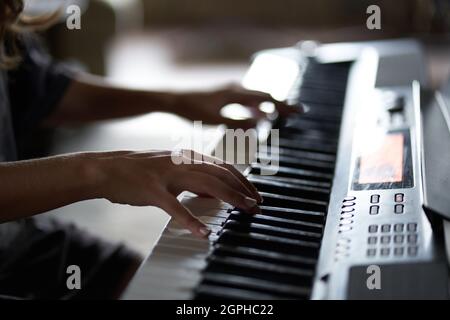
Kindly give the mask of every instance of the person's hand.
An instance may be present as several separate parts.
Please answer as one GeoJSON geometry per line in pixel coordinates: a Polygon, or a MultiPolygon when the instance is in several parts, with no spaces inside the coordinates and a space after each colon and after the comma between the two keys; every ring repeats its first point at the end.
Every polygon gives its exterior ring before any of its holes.
{"type": "Polygon", "coordinates": [[[164,210],[183,226],[199,237],[205,237],[210,233],[209,229],[175,198],[183,191],[190,191],[197,194],[218,198],[250,213],[255,213],[259,211],[258,205],[262,200],[255,187],[237,170],[233,166],[226,164],[215,164],[217,159],[189,151],[184,150],[175,153],[168,151],[135,152],[125,151],[97,153],[91,157],[95,175],[94,189],[98,198],[105,198],[114,203],[126,204],[136,206],[157,206],[164,210]]]}
{"type": "Polygon", "coordinates": [[[259,120],[267,116],[264,112],[259,109],[259,105],[264,102],[270,102],[274,104],[277,112],[282,116],[286,116],[295,113],[303,112],[303,108],[296,106],[290,106],[283,102],[276,100],[269,94],[258,91],[248,90],[236,85],[231,85],[218,90],[207,92],[179,93],[174,106],[174,112],[182,116],[191,120],[203,121],[210,124],[225,124],[232,128],[239,128],[246,129],[254,127],[259,120]],[[237,103],[247,107],[253,117],[246,119],[233,119],[225,117],[221,114],[221,110],[226,104],[237,103]]]}

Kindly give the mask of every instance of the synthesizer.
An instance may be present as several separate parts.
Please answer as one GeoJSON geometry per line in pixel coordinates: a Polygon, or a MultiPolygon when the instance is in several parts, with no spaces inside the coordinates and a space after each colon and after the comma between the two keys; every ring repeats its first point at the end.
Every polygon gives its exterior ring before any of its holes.
{"type": "Polygon", "coordinates": [[[268,92],[278,99],[307,106],[308,113],[275,120],[259,129],[258,135],[267,140],[267,147],[258,149],[249,163],[238,167],[260,192],[263,198],[261,213],[250,215],[217,200],[186,193],[181,201],[213,230],[208,240],[197,239],[173,221],[169,222],[156,245],[134,277],[123,295],[122,299],[448,299],[448,268],[442,220],[430,218],[426,202],[422,116],[423,92],[427,84],[422,48],[415,41],[407,39],[356,43],[320,44],[304,42],[294,47],[264,50],[255,55],[242,84],[247,88],[268,92]],[[271,158],[277,165],[276,170],[267,175],[271,158]],[[278,132],[278,139],[269,139],[274,128],[278,132]]]}

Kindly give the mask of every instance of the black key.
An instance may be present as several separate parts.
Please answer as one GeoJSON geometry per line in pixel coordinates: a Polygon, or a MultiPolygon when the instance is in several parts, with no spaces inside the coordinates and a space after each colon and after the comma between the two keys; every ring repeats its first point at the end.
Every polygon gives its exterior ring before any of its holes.
{"type": "Polygon", "coordinates": [[[327,201],[329,197],[329,191],[325,189],[306,186],[301,186],[285,183],[274,181],[263,181],[255,179],[249,179],[260,192],[277,193],[283,195],[298,197],[315,199],[325,201],[327,201]]]}
{"type": "Polygon", "coordinates": [[[260,293],[254,291],[232,288],[226,288],[222,286],[218,285],[212,285],[202,284],[197,288],[195,290],[195,298],[200,300],[205,299],[234,299],[257,300],[271,300],[283,298],[275,294],[260,293]]]}
{"type": "Polygon", "coordinates": [[[323,232],[323,225],[319,223],[307,222],[297,220],[289,219],[289,217],[285,217],[281,218],[276,216],[272,216],[264,212],[261,214],[257,214],[251,215],[246,213],[242,213],[238,211],[232,211],[229,216],[228,220],[242,221],[248,223],[257,223],[279,227],[301,230],[309,231],[319,233],[323,232]]]}
{"type": "Polygon", "coordinates": [[[303,179],[290,178],[277,176],[257,175],[251,174],[246,177],[250,180],[257,181],[274,181],[282,183],[287,183],[295,185],[305,186],[309,186],[323,189],[325,191],[329,191],[331,187],[331,184],[327,182],[321,182],[303,179]]]}
{"type": "Polygon", "coordinates": [[[287,298],[305,298],[309,297],[311,291],[310,288],[303,286],[299,286],[288,284],[283,284],[270,281],[270,279],[266,280],[249,278],[245,277],[220,273],[205,272],[203,275],[203,284],[220,285],[233,288],[251,290],[271,294],[275,294],[283,296],[287,298]]]}
{"type": "Polygon", "coordinates": [[[310,241],[314,241],[319,242],[321,239],[321,234],[319,233],[307,231],[278,227],[256,223],[246,223],[243,221],[229,220],[223,225],[223,230],[231,230],[239,232],[248,232],[266,235],[271,235],[283,238],[310,241]]]}
{"type": "Polygon", "coordinates": [[[214,254],[218,256],[222,256],[239,257],[258,261],[262,261],[296,267],[300,267],[304,269],[309,269],[314,270],[317,259],[306,257],[299,255],[294,255],[260,249],[245,247],[239,247],[216,244],[214,247],[214,254]]]}
{"type": "Polygon", "coordinates": [[[286,167],[282,167],[272,168],[269,166],[265,166],[255,163],[251,165],[251,174],[266,175],[268,174],[262,174],[261,169],[265,170],[266,173],[271,173],[272,172],[281,177],[286,177],[302,179],[325,182],[331,182],[333,176],[332,174],[324,173],[319,172],[310,170],[296,169],[286,167]]]}
{"type": "Polygon", "coordinates": [[[217,272],[242,276],[265,280],[266,279],[270,279],[273,281],[290,284],[291,283],[301,284],[305,285],[311,282],[313,274],[313,270],[289,267],[279,265],[265,262],[260,262],[256,263],[252,260],[242,258],[226,257],[221,257],[212,255],[208,259],[208,265],[204,270],[206,273],[211,272],[217,272]]]}
{"type": "Polygon", "coordinates": [[[263,203],[265,206],[269,206],[299,209],[317,211],[327,211],[327,201],[313,200],[304,198],[287,196],[263,192],[259,192],[263,199],[263,203]]]}
{"type": "Polygon", "coordinates": [[[300,221],[305,221],[319,223],[323,223],[325,215],[325,211],[315,211],[286,208],[262,205],[260,208],[262,210],[262,214],[280,218],[290,219],[300,221]]]}
{"type": "MultiPolygon", "coordinates": [[[[290,157],[306,159],[314,160],[319,161],[329,162],[333,164],[335,163],[336,159],[335,155],[326,154],[318,152],[308,151],[296,150],[284,148],[275,148],[275,151],[276,151],[281,155],[290,156],[290,157]]],[[[262,146],[259,148],[259,152],[264,153],[269,153],[273,151],[270,147],[262,146]]]]}
{"type": "Polygon", "coordinates": [[[279,147],[292,149],[297,150],[311,151],[316,152],[328,154],[336,154],[337,150],[337,146],[333,144],[329,144],[304,141],[305,140],[291,140],[280,138],[278,144],[275,146],[279,147]]]}
{"type": "Polygon", "coordinates": [[[319,246],[318,242],[288,239],[274,236],[264,235],[253,233],[245,233],[228,230],[223,230],[216,243],[234,246],[250,247],[252,248],[263,249],[271,251],[281,252],[293,254],[301,254],[310,257],[317,257],[319,246]]]}
{"type": "Polygon", "coordinates": [[[263,164],[269,164],[274,163],[276,160],[280,166],[284,167],[288,167],[298,169],[304,169],[309,170],[318,171],[331,174],[334,172],[334,163],[318,161],[316,160],[305,159],[286,156],[280,155],[270,155],[262,153],[258,153],[257,158],[257,162],[263,164]]]}

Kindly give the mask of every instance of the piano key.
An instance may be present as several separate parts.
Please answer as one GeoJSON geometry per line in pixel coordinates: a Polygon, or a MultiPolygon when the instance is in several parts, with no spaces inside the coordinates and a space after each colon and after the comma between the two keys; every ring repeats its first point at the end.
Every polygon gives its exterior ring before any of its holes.
{"type": "Polygon", "coordinates": [[[287,196],[271,193],[264,192],[260,192],[260,194],[263,198],[263,203],[265,206],[269,206],[302,209],[306,210],[319,211],[326,211],[327,207],[327,202],[325,201],[297,197],[287,196]]]}
{"type": "Polygon", "coordinates": [[[240,289],[230,288],[224,288],[223,286],[209,285],[202,285],[195,289],[196,299],[234,299],[257,300],[267,300],[280,299],[280,296],[276,295],[277,294],[260,293],[252,291],[240,289]]]}
{"type": "Polygon", "coordinates": [[[228,219],[229,220],[243,221],[250,222],[255,222],[263,224],[302,230],[306,230],[318,232],[323,232],[323,224],[318,223],[306,222],[299,220],[289,219],[289,217],[285,217],[281,218],[276,216],[270,215],[263,211],[261,214],[257,214],[253,215],[243,214],[238,211],[232,211],[228,219]]]}
{"type": "Polygon", "coordinates": [[[209,259],[207,268],[205,269],[205,273],[212,272],[218,272],[242,276],[249,278],[266,279],[283,283],[309,284],[313,275],[314,271],[309,269],[295,268],[264,262],[260,262],[256,263],[252,260],[242,258],[226,257],[221,257],[212,255],[209,259]]]}
{"type": "Polygon", "coordinates": [[[334,164],[327,162],[323,162],[315,160],[297,158],[275,154],[270,155],[265,153],[257,153],[257,163],[272,163],[276,161],[283,167],[287,167],[299,169],[304,169],[308,170],[319,171],[331,174],[334,172],[334,164]]]}
{"type": "MultiPolygon", "coordinates": [[[[305,139],[309,141],[315,141],[318,143],[324,142],[331,145],[338,145],[338,140],[336,136],[324,136],[323,133],[318,134],[314,131],[309,132],[303,130],[299,132],[299,130],[289,130],[289,128],[282,128],[279,132],[279,137],[295,141],[305,139]]],[[[303,117],[307,117],[308,113],[301,116],[303,117]]],[[[317,116],[308,116],[311,117],[319,117],[317,116]]],[[[339,120],[340,122],[340,117],[339,120]]]]}
{"type": "Polygon", "coordinates": [[[329,64],[319,64],[310,58],[295,100],[306,102],[312,108],[308,114],[299,116],[294,115],[285,120],[280,118],[273,126],[280,130],[280,146],[260,146],[258,156],[259,163],[255,163],[245,172],[260,190],[264,200],[260,213],[251,216],[215,199],[206,199],[189,194],[182,200],[194,214],[207,223],[214,230],[207,240],[197,239],[175,223],[171,222],[153,251],[148,264],[155,262],[153,268],[143,267],[145,276],[133,281],[140,283],[137,291],[148,296],[177,299],[190,299],[194,292],[196,298],[274,299],[279,298],[309,298],[319,251],[335,164],[338,138],[349,67],[349,63],[329,64]],[[275,159],[277,155],[280,165],[273,175],[261,175],[261,169],[269,170],[274,168],[261,164],[275,159]],[[151,292],[149,288],[155,288],[157,292],[151,292]]]}
{"type": "Polygon", "coordinates": [[[289,254],[278,252],[271,251],[267,250],[248,247],[239,247],[229,246],[221,244],[216,244],[214,247],[214,254],[218,256],[228,256],[243,257],[248,259],[252,259],[256,261],[264,261],[276,263],[281,263],[295,267],[301,266],[303,268],[308,269],[314,269],[317,262],[317,260],[313,258],[303,256],[300,254],[289,254]]]}
{"type": "Polygon", "coordinates": [[[272,172],[278,176],[294,178],[305,179],[316,181],[327,182],[331,182],[333,175],[310,170],[297,169],[286,167],[276,166],[278,167],[272,167],[254,163],[251,166],[251,174],[266,175],[260,170],[264,170],[267,172],[272,172]]]}
{"type": "Polygon", "coordinates": [[[249,179],[259,191],[264,192],[272,193],[276,193],[289,196],[300,197],[304,198],[306,197],[320,200],[327,201],[329,197],[329,191],[325,189],[307,186],[302,186],[286,183],[279,182],[275,181],[254,179],[249,179]]]}
{"type": "Polygon", "coordinates": [[[274,181],[283,183],[287,183],[295,185],[302,185],[314,187],[321,188],[324,190],[330,190],[331,186],[329,182],[322,182],[303,179],[290,178],[286,177],[272,176],[264,176],[252,174],[249,174],[248,177],[249,180],[258,181],[274,181]]]}
{"type": "Polygon", "coordinates": [[[335,155],[327,154],[311,151],[297,150],[279,147],[273,148],[269,146],[263,146],[265,145],[259,147],[259,151],[262,153],[275,153],[280,155],[284,155],[301,159],[307,159],[328,162],[334,164],[335,162],[335,155]]]}
{"type": "Polygon", "coordinates": [[[309,220],[308,221],[321,223],[324,219],[325,211],[317,211],[305,210],[289,208],[283,208],[281,207],[269,206],[264,205],[259,207],[262,211],[262,214],[267,215],[273,216],[281,218],[291,219],[301,221],[309,220]]]}
{"type": "Polygon", "coordinates": [[[292,298],[296,298],[300,297],[305,298],[310,294],[310,289],[306,287],[286,284],[282,284],[260,279],[250,279],[246,277],[217,273],[206,272],[203,274],[204,284],[217,284],[232,288],[253,290],[265,293],[273,293],[292,298]]]}
{"type": "MultiPolygon", "coordinates": [[[[279,140],[276,146],[286,148],[297,150],[311,151],[320,153],[331,154],[336,154],[337,146],[333,144],[318,143],[314,141],[310,142],[302,140],[297,140],[297,141],[281,138],[279,140]]],[[[317,124],[318,127],[321,124],[317,124]]]]}
{"type": "Polygon", "coordinates": [[[220,237],[217,239],[217,243],[222,244],[238,246],[244,246],[273,251],[280,251],[286,253],[301,253],[306,256],[313,257],[317,256],[319,246],[316,242],[310,241],[288,239],[274,236],[264,235],[253,233],[246,233],[229,230],[223,230],[220,237]]]}
{"type": "Polygon", "coordinates": [[[321,238],[321,234],[313,232],[272,226],[258,223],[246,223],[242,221],[230,220],[223,225],[223,230],[231,230],[241,232],[249,232],[261,234],[270,235],[286,238],[303,240],[310,241],[319,241],[321,238]]]}
{"type": "Polygon", "coordinates": [[[165,246],[164,244],[158,244],[152,251],[151,255],[162,253],[166,255],[170,255],[183,258],[184,257],[188,257],[196,259],[205,259],[206,257],[210,252],[208,249],[207,251],[201,250],[203,251],[196,250],[189,248],[169,246],[165,246]]]}
{"type": "Polygon", "coordinates": [[[178,247],[184,247],[191,248],[197,250],[201,252],[207,252],[210,248],[211,244],[210,242],[215,241],[216,235],[210,235],[211,241],[206,240],[197,238],[191,234],[175,235],[170,234],[165,232],[163,236],[160,238],[159,242],[162,245],[178,247]]]}

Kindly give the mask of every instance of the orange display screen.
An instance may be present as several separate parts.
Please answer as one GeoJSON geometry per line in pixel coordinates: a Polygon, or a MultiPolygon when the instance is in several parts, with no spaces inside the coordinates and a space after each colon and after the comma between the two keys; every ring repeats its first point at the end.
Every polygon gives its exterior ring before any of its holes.
{"type": "Polygon", "coordinates": [[[403,134],[399,133],[391,134],[385,136],[382,142],[371,152],[365,155],[360,158],[360,166],[358,182],[360,184],[366,184],[389,183],[402,182],[403,177],[404,149],[405,138],[403,134]]]}

